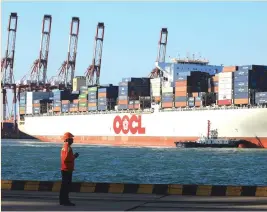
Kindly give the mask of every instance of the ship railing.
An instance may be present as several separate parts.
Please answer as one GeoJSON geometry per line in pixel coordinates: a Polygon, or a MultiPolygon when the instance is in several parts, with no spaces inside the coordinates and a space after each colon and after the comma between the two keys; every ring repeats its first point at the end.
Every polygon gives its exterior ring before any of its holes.
{"type": "MultiPolygon", "coordinates": [[[[96,114],[94,115],[103,114],[119,114],[123,113],[138,114],[146,114],[153,113],[155,109],[151,108],[148,108],[144,109],[131,110],[127,109],[125,110],[121,110],[97,111],[86,111],[82,112],[82,111],[63,113],[65,112],[59,112],[57,113],[51,112],[40,114],[26,114],[23,116],[27,117],[46,116],[60,116],[79,115],[86,115],[90,114],[91,115],[96,114]]],[[[157,110],[160,112],[164,112],[183,111],[189,111],[218,110],[231,110],[235,109],[237,110],[248,109],[267,108],[267,105],[247,106],[240,107],[232,105],[230,106],[225,106],[201,107],[195,107],[175,108],[161,109],[157,110]]]]}

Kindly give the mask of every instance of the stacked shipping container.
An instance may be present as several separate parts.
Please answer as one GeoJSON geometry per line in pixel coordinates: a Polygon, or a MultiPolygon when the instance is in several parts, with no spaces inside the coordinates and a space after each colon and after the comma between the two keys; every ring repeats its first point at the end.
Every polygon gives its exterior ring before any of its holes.
{"type": "Polygon", "coordinates": [[[159,103],[161,100],[161,91],[162,79],[160,78],[154,78],[156,79],[151,79],[150,82],[150,92],[151,90],[150,96],[151,96],[153,101],[159,103]]]}
{"type": "Polygon", "coordinates": [[[175,83],[175,107],[185,107],[187,106],[187,102],[188,90],[187,76],[178,76],[175,83]]]}
{"type": "Polygon", "coordinates": [[[88,111],[96,111],[97,109],[97,97],[98,93],[97,95],[98,91],[97,93],[98,89],[98,87],[89,87],[88,90],[88,111]]]}
{"type": "Polygon", "coordinates": [[[232,103],[232,98],[233,80],[233,73],[231,72],[226,72],[224,73],[219,73],[219,83],[218,100],[218,105],[231,105],[232,103]]]}
{"type": "MultiPolygon", "coordinates": [[[[52,95],[50,92],[27,92],[26,97],[27,101],[26,102],[26,113],[28,114],[32,114],[34,113],[34,109],[33,104],[35,100],[49,100],[52,95]]],[[[35,108],[36,108],[36,114],[38,110],[38,106],[40,108],[39,104],[38,102],[35,108]]]]}
{"type": "Polygon", "coordinates": [[[113,110],[115,106],[117,97],[118,97],[118,86],[113,86],[111,85],[107,87],[98,88],[98,110],[113,110]]]}
{"type": "Polygon", "coordinates": [[[255,103],[258,105],[262,105],[263,104],[267,105],[267,92],[256,92],[255,97],[255,103]]]}
{"type": "Polygon", "coordinates": [[[162,108],[172,108],[173,106],[174,89],[171,85],[170,87],[162,87],[162,108]]]}
{"type": "Polygon", "coordinates": [[[79,99],[75,99],[74,98],[73,103],[70,103],[70,107],[69,111],[72,112],[78,112],[79,108],[79,99]]]}
{"type": "Polygon", "coordinates": [[[234,73],[234,104],[249,104],[250,95],[249,84],[249,71],[247,70],[239,70],[234,73]]]}
{"type": "Polygon", "coordinates": [[[118,104],[118,108],[119,110],[123,110],[128,109],[129,100],[138,100],[140,96],[150,96],[150,79],[148,78],[123,78],[121,83],[120,81],[119,86],[118,104]]]}
{"type": "Polygon", "coordinates": [[[61,112],[66,113],[70,112],[70,101],[68,100],[62,100],[62,103],[61,112]]]}
{"type": "Polygon", "coordinates": [[[19,113],[20,115],[24,115],[26,111],[26,92],[22,92],[24,93],[20,93],[19,109],[19,113]]]}

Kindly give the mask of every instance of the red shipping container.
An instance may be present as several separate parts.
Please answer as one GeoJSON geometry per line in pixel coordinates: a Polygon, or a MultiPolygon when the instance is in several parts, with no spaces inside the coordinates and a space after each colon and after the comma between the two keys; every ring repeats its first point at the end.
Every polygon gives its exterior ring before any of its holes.
{"type": "Polygon", "coordinates": [[[102,93],[98,93],[98,97],[106,97],[106,92],[102,93]]]}
{"type": "Polygon", "coordinates": [[[176,81],[175,83],[175,87],[187,86],[187,80],[183,81],[176,81]]]}
{"type": "Polygon", "coordinates": [[[140,109],[140,104],[134,104],[134,109],[140,109]]]}
{"type": "Polygon", "coordinates": [[[175,87],[175,92],[176,92],[179,91],[177,92],[182,91],[187,91],[187,86],[181,86],[179,87],[175,87]]]}
{"type": "Polygon", "coordinates": [[[163,104],[162,102],[162,107],[165,108],[172,108],[173,107],[173,103],[171,102],[164,102],[163,104]]]}
{"type": "Polygon", "coordinates": [[[175,107],[186,107],[187,106],[187,102],[175,102],[175,107]]]}
{"type": "Polygon", "coordinates": [[[226,100],[218,100],[218,105],[231,105],[232,104],[232,100],[230,99],[226,100]]]}
{"type": "Polygon", "coordinates": [[[62,104],[69,104],[71,102],[68,100],[62,100],[62,104]]]}
{"type": "Polygon", "coordinates": [[[227,72],[235,72],[237,70],[238,66],[227,66],[223,67],[222,73],[223,71],[224,73],[227,72]]]}
{"type": "Polygon", "coordinates": [[[74,98],[73,103],[79,103],[79,99],[75,99],[74,98]]]}
{"type": "Polygon", "coordinates": [[[118,103],[120,105],[124,105],[128,104],[128,100],[119,100],[118,103]]]}
{"type": "Polygon", "coordinates": [[[154,99],[155,97],[155,101],[159,102],[161,99],[161,97],[159,96],[155,96],[154,99]]]}
{"type": "Polygon", "coordinates": [[[177,97],[182,96],[186,96],[187,95],[187,91],[175,91],[175,96],[177,97]]]}
{"type": "Polygon", "coordinates": [[[195,101],[195,107],[199,107],[203,104],[201,102],[195,101]]]}
{"type": "Polygon", "coordinates": [[[134,109],[134,105],[128,105],[128,109],[134,109]]]}

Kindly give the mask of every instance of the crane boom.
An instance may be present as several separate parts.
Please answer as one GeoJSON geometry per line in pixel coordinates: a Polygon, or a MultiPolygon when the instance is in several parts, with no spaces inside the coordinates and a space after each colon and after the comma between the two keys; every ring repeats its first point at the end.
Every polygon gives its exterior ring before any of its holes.
{"type": "Polygon", "coordinates": [[[92,85],[99,85],[100,83],[100,74],[102,57],[102,53],[104,36],[104,27],[105,29],[104,23],[100,22],[99,22],[97,26],[95,39],[94,46],[93,56],[92,63],[87,69],[86,74],[87,84],[92,85]],[[95,77],[95,81],[94,79],[95,77]]]}

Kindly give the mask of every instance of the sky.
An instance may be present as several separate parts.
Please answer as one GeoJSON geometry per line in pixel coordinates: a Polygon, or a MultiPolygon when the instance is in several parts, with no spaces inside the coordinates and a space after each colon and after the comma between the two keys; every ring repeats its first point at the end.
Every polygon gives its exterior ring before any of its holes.
{"type": "Polygon", "coordinates": [[[41,27],[43,16],[47,14],[52,15],[52,25],[48,66],[48,78],[55,76],[62,63],[67,57],[69,35],[71,18],[75,16],[80,18],[80,28],[78,44],[75,75],[82,76],[92,61],[95,31],[98,22],[104,22],[105,26],[100,83],[105,84],[110,83],[117,84],[124,77],[146,77],[154,67],[157,53],[160,30],[164,27],[168,28],[168,40],[166,57],[167,61],[169,56],[174,58],[178,55],[186,57],[188,53],[198,55],[208,59],[212,65],[228,65],[267,64],[267,2],[107,2],[3,2],[2,7],[2,47],[1,52],[2,58],[6,48],[8,19],[11,12],[18,12],[18,25],[16,41],[16,48],[14,69],[16,82],[29,72],[34,60],[38,58],[41,38],[41,27]]]}

